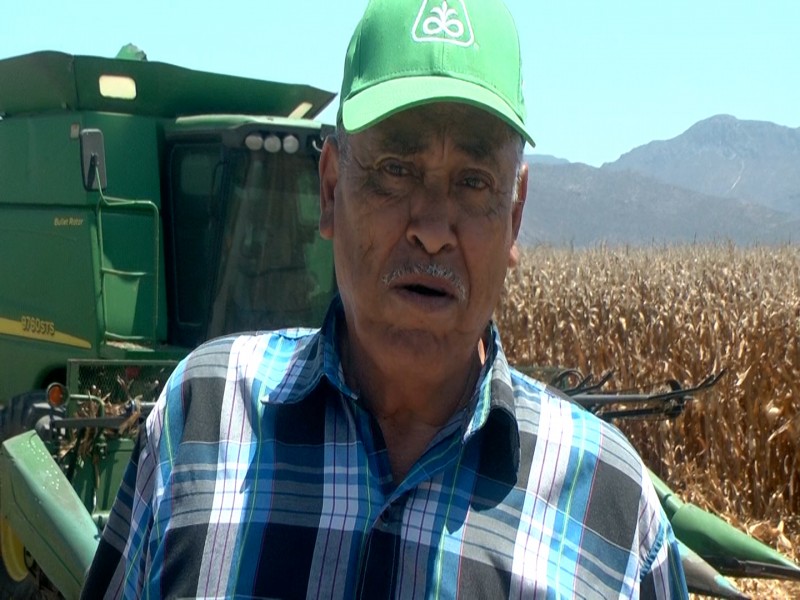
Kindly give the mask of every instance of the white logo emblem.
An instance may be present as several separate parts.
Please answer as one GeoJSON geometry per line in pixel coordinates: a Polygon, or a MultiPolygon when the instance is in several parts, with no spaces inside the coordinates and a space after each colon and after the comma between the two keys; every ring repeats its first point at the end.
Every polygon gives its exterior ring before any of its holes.
{"type": "Polygon", "coordinates": [[[413,28],[412,37],[416,42],[444,42],[466,47],[471,46],[474,42],[474,35],[471,23],[463,0],[455,0],[449,4],[447,0],[423,0],[422,4],[413,28]]]}

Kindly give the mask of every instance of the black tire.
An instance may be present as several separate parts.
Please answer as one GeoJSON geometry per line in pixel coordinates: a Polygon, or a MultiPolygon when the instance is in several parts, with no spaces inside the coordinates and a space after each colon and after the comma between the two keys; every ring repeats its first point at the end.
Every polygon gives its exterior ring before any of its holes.
{"type": "Polygon", "coordinates": [[[7,600],[32,600],[40,597],[38,593],[36,582],[32,576],[29,576],[20,582],[13,580],[8,574],[1,559],[0,562],[0,599],[7,600]]]}
{"type": "Polygon", "coordinates": [[[9,402],[0,418],[0,439],[7,439],[24,432],[33,429],[40,418],[51,414],[52,410],[47,401],[45,390],[37,390],[14,396],[9,402]]]}

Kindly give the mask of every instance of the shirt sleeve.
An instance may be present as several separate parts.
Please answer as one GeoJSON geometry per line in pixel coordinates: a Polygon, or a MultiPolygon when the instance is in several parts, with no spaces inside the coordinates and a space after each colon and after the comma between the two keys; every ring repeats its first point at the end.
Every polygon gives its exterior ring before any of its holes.
{"type": "Polygon", "coordinates": [[[641,572],[640,585],[640,598],[644,600],[681,599],[688,600],[689,596],[678,544],[670,523],[659,502],[648,477],[643,490],[643,497],[648,507],[641,513],[650,524],[644,536],[644,545],[641,552],[645,557],[641,572]],[[647,518],[648,513],[653,518],[647,518]]]}
{"type": "Polygon", "coordinates": [[[162,391],[162,395],[140,432],[116,498],[109,515],[109,519],[103,530],[95,556],[87,574],[80,598],[87,599],[104,598],[108,599],[141,597],[149,561],[148,545],[154,521],[154,499],[160,478],[157,442],[160,438],[161,426],[163,422],[166,393],[162,391]]]}

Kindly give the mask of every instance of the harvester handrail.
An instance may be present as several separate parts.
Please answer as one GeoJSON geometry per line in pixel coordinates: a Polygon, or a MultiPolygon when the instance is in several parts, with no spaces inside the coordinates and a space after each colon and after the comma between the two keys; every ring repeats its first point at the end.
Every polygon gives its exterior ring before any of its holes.
{"type": "MultiPolygon", "coordinates": [[[[100,251],[101,290],[105,290],[105,275],[109,274],[140,279],[149,276],[153,278],[153,285],[152,328],[149,339],[143,336],[127,336],[109,332],[106,326],[104,334],[106,338],[119,341],[156,341],[159,316],[159,286],[160,226],[159,208],[153,201],[140,199],[124,199],[105,195],[102,188],[99,165],[94,160],[95,180],[98,184],[98,189],[100,200],[97,206],[98,240],[100,251]],[[116,269],[106,266],[104,244],[102,214],[102,207],[120,207],[143,208],[152,212],[153,220],[153,268],[152,272],[142,271],[129,271],[116,269]]],[[[108,314],[106,304],[106,296],[103,292],[103,313],[108,314]]]]}
{"type": "MultiPolygon", "coordinates": [[[[687,403],[692,400],[694,394],[707,390],[717,384],[720,379],[725,373],[725,368],[718,373],[710,374],[694,386],[684,387],[676,380],[670,380],[668,383],[672,389],[664,392],[644,393],[634,393],[623,391],[596,392],[587,390],[599,389],[599,386],[581,387],[584,382],[575,388],[562,390],[566,395],[586,409],[607,420],[618,418],[636,418],[648,416],[658,416],[672,418],[682,413],[687,403]],[[625,408],[611,411],[605,409],[612,405],[627,403],[648,404],[644,407],[625,408]]],[[[610,378],[608,374],[601,379],[604,385],[610,378]]]]}

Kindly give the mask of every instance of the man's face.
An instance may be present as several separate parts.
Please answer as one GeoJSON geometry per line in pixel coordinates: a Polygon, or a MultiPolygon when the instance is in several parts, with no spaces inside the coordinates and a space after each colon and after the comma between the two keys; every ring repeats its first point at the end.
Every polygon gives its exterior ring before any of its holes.
{"type": "Polygon", "coordinates": [[[343,149],[328,141],[321,163],[322,197],[321,235],[333,240],[337,280],[344,305],[349,337],[373,353],[378,351],[396,360],[431,358],[445,352],[466,355],[474,349],[499,298],[507,268],[516,261],[515,238],[519,228],[527,182],[527,169],[519,164],[520,139],[500,120],[483,111],[463,105],[441,103],[419,107],[397,114],[367,130],[347,137],[343,149]]]}

